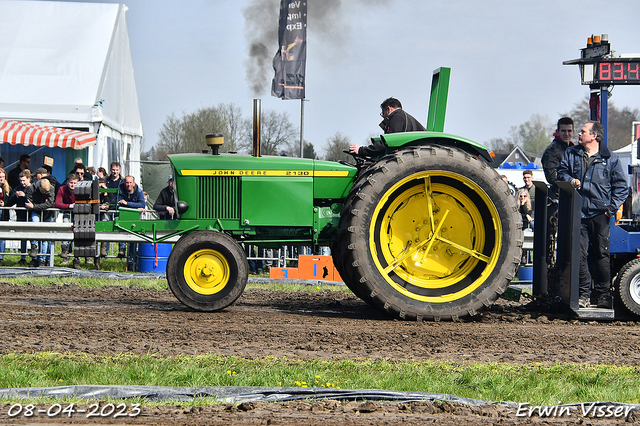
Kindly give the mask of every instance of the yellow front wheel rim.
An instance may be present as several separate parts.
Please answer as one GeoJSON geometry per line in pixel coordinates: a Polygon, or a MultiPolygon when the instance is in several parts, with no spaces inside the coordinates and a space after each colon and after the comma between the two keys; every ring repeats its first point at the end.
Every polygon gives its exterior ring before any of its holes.
{"type": "Polygon", "coordinates": [[[223,290],[229,281],[231,270],[229,264],[226,259],[220,252],[210,249],[201,249],[191,254],[187,259],[184,265],[184,274],[185,280],[190,288],[197,293],[205,295],[211,295],[223,290]]]}

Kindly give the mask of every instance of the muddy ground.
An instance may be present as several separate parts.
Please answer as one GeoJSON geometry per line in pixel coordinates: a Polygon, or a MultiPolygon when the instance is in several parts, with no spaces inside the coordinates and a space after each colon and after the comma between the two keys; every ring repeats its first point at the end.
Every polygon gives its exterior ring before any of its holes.
{"type": "MultiPolygon", "coordinates": [[[[446,360],[457,362],[505,362],[514,364],[536,362],[602,363],[616,365],[640,365],[640,328],[638,322],[581,322],[564,315],[529,311],[524,304],[501,300],[479,316],[458,322],[420,323],[393,320],[373,310],[353,295],[340,292],[298,293],[249,289],[232,308],[218,313],[201,313],[189,311],[174,298],[171,292],[114,286],[103,289],[86,289],[73,285],[38,287],[0,283],[0,353],[27,353],[35,351],[80,352],[99,355],[110,355],[122,353],[172,355],[209,353],[250,357],[270,356],[303,359],[349,359],[446,360]]],[[[576,413],[569,417],[527,418],[517,417],[515,409],[501,406],[474,407],[448,403],[397,403],[337,401],[272,403],[251,403],[194,408],[176,407],[145,408],[139,416],[128,418],[88,418],[8,417],[9,406],[0,404],[0,424],[50,423],[137,424],[200,425],[225,424],[261,424],[296,425],[300,422],[349,425],[406,424],[612,424],[612,419],[585,418],[576,413]]],[[[640,414],[633,413],[616,421],[622,424],[640,422],[640,414]]]]}

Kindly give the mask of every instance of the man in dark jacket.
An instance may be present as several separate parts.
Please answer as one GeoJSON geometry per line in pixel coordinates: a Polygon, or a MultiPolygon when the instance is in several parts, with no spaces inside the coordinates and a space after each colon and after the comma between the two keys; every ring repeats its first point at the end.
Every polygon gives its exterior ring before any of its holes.
{"type": "Polygon", "coordinates": [[[123,182],[118,186],[118,200],[117,202],[120,207],[125,207],[135,209],[144,209],[146,205],[144,195],[142,189],[136,184],[133,176],[126,176],[123,182]]]}
{"type": "Polygon", "coordinates": [[[602,143],[604,132],[602,123],[591,121],[584,125],[579,133],[579,145],[568,147],[558,169],[558,180],[569,181],[582,197],[580,248],[580,278],[579,307],[589,307],[591,302],[591,271],[594,276],[594,289],[598,308],[612,308],[612,299],[610,291],[611,279],[609,252],[610,218],[615,217],[617,210],[627,198],[629,190],[625,174],[617,157],[602,143]],[[588,255],[593,259],[593,268],[590,272],[587,260],[588,255]]]}
{"type": "MultiPolygon", "coordinates": [[[[146,206],[146,202],[143,191],[136,183],[133,176],[126,176],[124,180],[118,188],[118,199],[117,203],[119,207],[126,207],[128,208],[144,210],[146,206]]],[[[131,243],[129,245],[129,250],[127,262],[127,271],[133,271],[134,267],[134,262],[137,250],[137,244],[131,243]]]]}
{"type": "Polygon", "coordinates": [[[157,211],[160,219],[170,220],[171,219],[177,219],[175,207],[174,184],[172,176],[170,174],[168,181],[168,186],[162,189],[159,195],[154,204],[153,209],[157,211]]]}
{"type": "MultiPolygon", "coordinates": [[[[105,186],[109,189],[117,189],[124,179],[120,173],[121,171],[121,166],[119,162],[115,161],[110,164],[110,175],[105,178],[105,186]]],[[[117,202],[117,193],[106,193],[104,200],[108,203],[107,210],[115,210],[117,202]]],[[[100,256],[103,257],[107,257],[110,243],[106,242],[102,242],[100,256]]],[[[100,214],[101,221],[112,221],[114,218],[114,214],[109,212],[104,212],[100,214]]],[[[126,245],[125,243],[119,243],[119,248],[118,257],[123,258],[125,257],[126,245]]]]}
{"type": "MultiPolygon", "coordinates": [[[[381,116],[384,118],[380,125],[385,134],[416,131],[424,131],[425,127],[412,116],[404,111],[401,103],[398,99],[392,98],[387,98],[381,105],[381,116]]],[[[382,141],[377,141],[366,147],[355,144],[350,144],[349,151],[352,153],[362,157],[377,157],[385,153],[386,147],[382,141]]]]}
{"type": "Polygon", "coordinates": [[[558,218],[558,203],[559,189],[555,182],[558,180],[557,173],[558,168],[568,147],[574,145],[572,141],[574,134],[574,121],[569,117],[561,117],[557,123],[557,127],[553,140],[545,150],[541,160],[546,179],[550,186],[548,193],[547,214],[547,240],[549,245],[546,249],[547,262],[552,266],[554,262],[557,242],[556,238],[558,218]]]}
{"type": "MultiPolygon", "coordinates": [[[[31,175],[28,169],[19,173],[19,182],[18,186],[12,189],[13,191],[5,205],[6,207],[15,206],[24,208],[27,201],[26,190],[29,186],[31,182],[31,175]]],[[[25,252],[26,254],[27,240],[21,240],[21,258],[17,265],[20,266],[27,266],[26,257],[25,252]]],[[[16,210],[16,215],[17,221],[27,222],[28,220],[27,210],[16,210]]]]}
{"type": "Polygon", "coordinates": [[[7,179],[11,188],[15,188],[20,185],[20,181],[19,174],[30,166],[30,156],[27,154],[22,154],[19,159],[19,164],[15,168],[8,172],[7,179]]]}
{"type": "Polygon", "coordinates": [[[43,166],[35,170],[35,173],[36,177],[34,181],[40,180],[40,179],[44,178],[50,181],[50,182],[54,187],[54,193],[57,195],[59,188],[62,186],[54,176],[50,174],[46,167],[43,166]]]}
{"type": "MultiPolygon", "coordinates": [[[[32,183],[26,190],[27,201],[24,206],[30,210],[30,220],[33,222],[51,222],[54,218],[52,212],[46,210],[54,207],[55,199],[54,187],[48,179],[40,179],[32,183]]],[[[38,242],[34,240],[31,244],[30,256],[33,258],[30,266],[37,267],[45,264],[48,259],[46,255],[50,253],[51,247],[50,241],[43,241],[41,254],[38,256],[38,242]]]]}
{"type": "Polygon", "coordinates": [[[550,186],[549,197],[553,200],[557,201],[558,197],[558,187],[554,184],[557,180],[557,170],[568,147],[574,145],[572,140],[574,133],[574,124],[572,119],[568,117],[563,117],[558,120],[554,139],[544,152],[541,160],[546,179],[550,186]]]}

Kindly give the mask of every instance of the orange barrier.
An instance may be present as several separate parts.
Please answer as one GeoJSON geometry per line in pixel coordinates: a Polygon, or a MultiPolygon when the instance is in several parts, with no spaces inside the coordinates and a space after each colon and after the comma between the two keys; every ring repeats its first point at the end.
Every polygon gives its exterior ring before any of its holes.
{"type": "Polygon", "coordinates": [[[269,273],[269,278],[274,278],[279,279],[286,278],[284,279],[290,278],[288,279],[298,278],[298,268],[270,268],[269,273]]]}
{"type": "Polygon", "coordinates": [[[343,281],[336,270],[331,256],[315,255],[300,255],[298,258],[298,268],[270,268],[270,278],[296,278],[313,280],[334,281],[343,281]]]}

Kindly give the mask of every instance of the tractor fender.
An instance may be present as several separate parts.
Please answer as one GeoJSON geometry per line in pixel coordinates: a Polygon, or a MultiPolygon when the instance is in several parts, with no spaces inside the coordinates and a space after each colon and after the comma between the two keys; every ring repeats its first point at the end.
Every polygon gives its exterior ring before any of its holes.
{"type": "Polygon", "coordinates": [[[387,152],[391,152],[403,147],[412,146],[422,146],[434,144],[445,146],[455,147],[471,154],[482,158],[490,164],[493,163],[493,159],[487,148],[481,144],[466,138],[450,134],[438,132],[419,131],[417,132],[406,132],[381,135],[380,138],[387,147],[387,152]]]}

